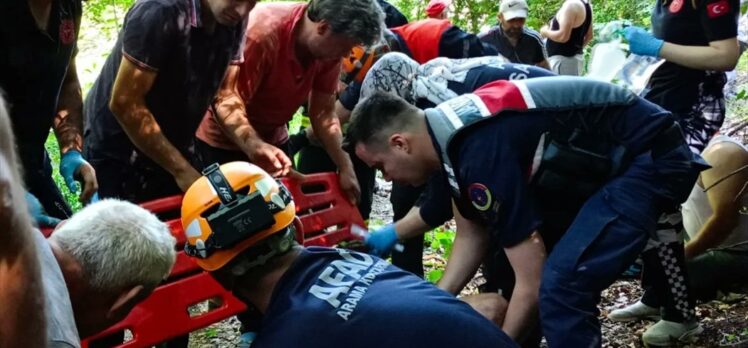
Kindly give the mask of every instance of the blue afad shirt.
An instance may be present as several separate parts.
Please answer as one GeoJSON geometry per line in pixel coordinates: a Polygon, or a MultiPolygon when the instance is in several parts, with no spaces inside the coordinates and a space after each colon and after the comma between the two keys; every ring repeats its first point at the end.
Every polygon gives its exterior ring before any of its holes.
{"type": "MultiPolygon", "coordinates": [[[[629,156],[637,156],[653,149],[663,131],[675,122],[666,110],[614,85],[576,77],[540,78],[516,81],[497,81],[486,85],[472,93],[455,98],[426,111],[427,121],[443,165],[443,172],[461,215],[470,220],[475,220],[488,227],[496,241],[503,247],[510,247],[524,240],[542,225],[544,217],[540,214],[532,182],[546,145],[555,131],[587,127],[591,131],[599,133],[601,137],[625,148],[629,156]]],[[[673,178],[665,175],[653,175],[652,182],[659,187],[666,187],[673,178]]]]}
{"type": "Polygon", "coordinates": [[[411,274],[393,266],[386,261],[369,255],[341,249],[311,247],[303,251],[277,284],[262,322],[262,327],[251,347],[296,347],[315,348],[356,347],[360,348],[375,347],[493,347],[517,347],[515,343],[494,324],[476,312],[464,302],[411,274]]]}

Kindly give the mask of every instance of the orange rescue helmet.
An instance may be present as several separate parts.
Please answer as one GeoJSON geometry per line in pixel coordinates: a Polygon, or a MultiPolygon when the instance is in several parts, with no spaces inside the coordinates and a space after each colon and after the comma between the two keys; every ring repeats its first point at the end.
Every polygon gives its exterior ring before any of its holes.
{"type": "Polygon", "coordinates": [[[385,31],[383,38],[378,42],[370,46],[354,46],[348,56],[342,58],[342,67],[340,80],[345,83],[349,84],[354,81],[359,82],[363,82],[367,72],[379,58],[393,49],[391,46],[393,40],[397,40],[391,32],[385,31]]]}
{"type": "Polygon", "coordinates": [[[214,164],[205,169],[202,177],[193,183],[184,195],[181,210],[181,219],[186,239],[185,250],[188,255],[194,257],[199,266],[208,271],[214,271],[221,268],[248,249],[279,233],[286,233],[292,227],[295,216],[295,205],[287,189],[258,166],[245,162],[231,162],[222,165],[214,164]]]}

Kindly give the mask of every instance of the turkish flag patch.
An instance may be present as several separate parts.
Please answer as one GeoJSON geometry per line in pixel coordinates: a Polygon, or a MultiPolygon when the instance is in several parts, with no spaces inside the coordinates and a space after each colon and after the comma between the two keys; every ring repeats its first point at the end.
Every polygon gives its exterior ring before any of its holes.
{"type": "Polygon", "coordinates": [[[707,13],[709,18],[716,18],[730,13],[730,3],[726,0],[722,0],[717,2],[713,3],[707,5],[707,13]]]}
{"type": "Polygon", "coordinates": [[[61,23],[59,29],[59,36],[60,40],[63,45],[68,45],[72,43],[75,39],[75,25],[73,20],[68,19],[64,19],[61,23]]]}

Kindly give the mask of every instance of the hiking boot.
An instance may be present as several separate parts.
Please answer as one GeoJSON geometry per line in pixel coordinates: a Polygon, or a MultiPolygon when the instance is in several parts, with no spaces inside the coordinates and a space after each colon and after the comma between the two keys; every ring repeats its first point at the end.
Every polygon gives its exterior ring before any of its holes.
{"type": "Polygon", "coordinates": [[[660,319],[660,308],[651,307],[639,301],[635,303],[623,308],[611,311],[607,316],[611,321],[618,322],[628,322],[645,319],[658,320],[660,319]]]}
{"type": "Polygon", "coordinates": [[[698,322],[680,323],[665,320],[661,320],[649,327],[642,336],[642,339],[646,347],[655,346],[660,347],[669,346],[676,342],[687,342],[694,336],[703,332],[703,328],[698,322]]]}

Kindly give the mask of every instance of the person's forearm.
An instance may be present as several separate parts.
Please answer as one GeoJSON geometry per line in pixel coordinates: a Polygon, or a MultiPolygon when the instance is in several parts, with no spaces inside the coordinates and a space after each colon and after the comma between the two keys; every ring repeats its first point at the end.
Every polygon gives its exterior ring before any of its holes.
{"type": "Polygon", "coordinates": [[[335,113],[338,119],[340,124],[343,125],[347,123],[349,121],[352,111],[347,109],[340,101],[336,101],[335,106],[335,113]]]}
{"type": "Polygon", "coordinates": [[[560,30],[553,30],[546,28],[542,28],[541,30],[541,34],[552,41],[560,43],[566,43],[570,38],[569,32],[565,32],[560,30]]]}
{"type": "Polygon", "coordinates": [[[403,240],[409,239],[425,233],[426,232],[432,229],[421,217],[419,207],[413,207],[403,218],[395,222],[395,228],[398,239],[403,240]]]}
{"type": "Polygon", "coordinates": [[[709,249],[718,247],[730,234],[739,222],[737,216],[722,216],[712,215],[706,222],[694,238],[685,245],[685,253],[686,259],[691,259],[704,253],[709,249]]]}
{"type": "Polygon", "coordinates": [[[535,64],[539,67],[543,68],[547,70],[551,70],[550,66],[547,60],[548,59],[545,59],[543,60],[537,64],[535,64]]]}
{"type": "MultiPolygon", "coordinates": [[[[660,57],[666,60],[689,68],[701,70],[709,70],[728,71],[735,68],[738,59],[736,54],[731,50],[721,49],[710,46],[686,46],[665,42],[660,51],[660,57]]],[[[738,50],[736,42],[735,53],[738,50]]]]}
{"type": "Polygon", "coordinates": [[[461,217],[455,209],[455,219],[457,223],[457,232],[444,274],[437,284],[438,287],[450,293],[457,295],[473,277],[479,266],[487,249],[489,237],[484,228],[472,222],[461,217]]]}
{"type": "MultiPolygon", "coordinates": [[[[0,285],[0,306],[3,310],[3,316],[0,320],[0,347],[33,346],[45,346],[45,327],[40,265],[33,233],[40,233],[32,228],[32,223],[27,211],[27,205],[24,201],[24,192],[19,183],[15,163],[9,159],[12,148],[0,148],[0,196],[5,197],[0,203],[0,237],[3,241],[0,245],[0,285]]],[[[0,117],[4,117],[4,110],[0,110],[0,117]]],[[[0,109],[4,105],[0,96],[0,109]]]]}
{"type": "Polygon", "coordinates": [[[543,268],[546,258],[545,244],[542,237],[537,231],[532,233],[530,237],[519,243],[504,249],[508,260],[512,267],[516,278],[511,300],[507,309],[507,314],[502,328],[507,334],[521,344],[528,332],[537,320],[538,300],[543,268]]]}
{"type": "Polygon", "coordinates": [[[353,171],[353,165],[349,155],[342,149],[342,130],[339,121],[330,110],[317,117],[311,117],[311,123],[315,134],[325,150],[340,171],[348,170],[353,171]]]}
{"type": "Polygon", "coordinates": [[[216,109],[217,113],[213,116],[225,135],[245,153],[251,153],[256,144],[263,141],[251,124],[248,119],[244,102],[238,94],[234,93],[223,93],[218,96],[216,103],[216,109]]]}
{"type": "Polygon", "coordinates": [[[61,153],[64,153],[70,150],[82,151],[83,139],[82,95],[80,85],[75,67],[75,64],[70,64],[66,77],[61,88],[56,115],[54,119],[53,128],[61,153]]]}
{"type": "MultiPolygon", "coordinates": [[[[46,325],[44,315],[44,296],[41,278],[41,274],[36,250],[33,246],[34,240],[29,237],[28,244],[14,251],[15,258],[0,257],[0,280],[4,284],[0,294],[0,305],[3,309],[3,317],[0,321],[0,346],[5,347],[36,346],[43,347],[46,343],[46,325]]],[[[29,229],[28,233],[40,233],[29,229]]]]}
{"type": "Polygon", "coordinates": [[[533,289],[517,284],[512,294],[502,328],[503,331],[517,342],[522,342],[526,337],[529,331],[537,320],[538,312],[538,288],[536,287],[533,289]]]}
{"type": "Polygon", "coordinates": [[[136,147],[145,154],[157,164],[172,175],[176,177],[187,171],[194,170],[191,165],[179,151],[176,147],[175,148],[163,134],[153,115],[142,102],[140,103],[132,103],[129,107],[121,109],[114,107],[111,108],[115,116],[128,136],[136,147]]]}

